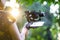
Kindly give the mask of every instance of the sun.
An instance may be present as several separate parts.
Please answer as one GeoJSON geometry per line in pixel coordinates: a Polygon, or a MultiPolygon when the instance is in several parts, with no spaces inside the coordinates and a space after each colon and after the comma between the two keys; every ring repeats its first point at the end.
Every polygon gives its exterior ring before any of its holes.
{"type": "Polygon", "coordinates": [[[19,8],[19,4],[15,2],[17,1],[15,0],[9,0],[11,1],[6,1],[5,6],[6,7],[11,7],[11,11],[10,9],[9,12],[13,17],[17,18],[17,17],[19,14],[20,13],[19,8]]]}
{"type": "Polygon", "coordinates": [[[19,10],[18,9],[14,9],[14,7],[10,12],[10,13],[13,17],[17,18],[19,14],[19,10]]]}

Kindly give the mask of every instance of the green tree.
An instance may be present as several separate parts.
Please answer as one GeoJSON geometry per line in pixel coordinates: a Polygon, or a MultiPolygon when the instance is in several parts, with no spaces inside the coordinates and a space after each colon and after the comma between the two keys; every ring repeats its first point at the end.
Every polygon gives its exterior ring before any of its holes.
{"type": "Polygon", "coordinates": [[[58,16],[55,16],[54,16],[53,12],[51,15],[50,10],[50,8],[51,4],[55,4],[53,5],[59,4],[59,6],[60,4],[59,0],[58,1],[52,0],[49,1],[49,0],[17,0],[18,3],[23,4],[22,6],[27,10],[31,10],[29,11],[33,10],[37,11],[42,10],[40,11],[45,12],[46,16],[45,14],[45,18],[41,19],[43,20],[47,23],[43,26],[36,29],[31,29],[27,39],[26,40],[57,40],[57,34],[60,29],[59,30],[57,29],[60,25],[59,26],[60,23],[59,19],[60,21],[60,17],[59,14],[60,15],[60,6],[59,7],[59,13],[58,14],[56,13],[57,14],[58,16]],[[48,3],[45,5],[43,5],[43,2],[46,1],[48,3]],[[56,18],[59,16],[59,18],[58,19],[56,18]],[[57,23],[58,25],[58,26],[56,25],[57,23]],[[55,38],[55,36],[56,36],[56,37],[55,38]],[[49,38],[50,38],[51,39],[49,39],[49,38]]]}

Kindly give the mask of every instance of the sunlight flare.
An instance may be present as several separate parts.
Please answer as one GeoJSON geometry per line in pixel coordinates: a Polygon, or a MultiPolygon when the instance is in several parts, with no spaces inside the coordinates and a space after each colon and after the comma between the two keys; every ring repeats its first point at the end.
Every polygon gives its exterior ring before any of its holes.
{"type": "Polygon", "coordinates": [[[17,1],[15,0],[9,0],[11,1],[6,1],[5,6],[6,7],[11,7],[11,10],[9,10],[9,14],[10,12],[12,16],[16,18],[18,17],[16,16],[18,16],[20,12],[19,11],[19,4],[15,2],[17,1]]]}

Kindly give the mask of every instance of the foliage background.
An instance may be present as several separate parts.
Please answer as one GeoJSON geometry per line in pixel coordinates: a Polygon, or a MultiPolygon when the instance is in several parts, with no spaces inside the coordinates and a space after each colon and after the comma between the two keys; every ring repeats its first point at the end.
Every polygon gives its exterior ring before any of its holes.
{"type": "Polygon", "coordinates": [[[45,25],[44,25],[41,27],[35,29],[31,29],[30,28],[29,33],[26,39],[27,40],[58,40],[58,35],[60,32],[60,0],[57,1],[53,0],[16,0],[20,5],[21,7],[19,8],[23,9],[21,15],[22,13],[22,16],[21,19],[18,19],[17,23],[19,27],[20,30],[24,24],[25,23],[27,22],[25,17],[23,15],[24,15],[24,11],[28,10],[32,11],[33,10],[37,11],[42,10],[40,11],[45,12],[45,17],[41,19],[44,21],[45,21],[45,25]],[[54,5],[58,4],[59,6],[59,10],[58,8],[59,12],[57,13],[58,12],[52,13],[50,13],[50,7],[53,3],[54,5]],[[43,5],[44,1],[48,2],[47,3],[46,5],[43,5]],[[57,16],[54,16],[55,13],[57,16]],[[58,17],[59,15],[59,19],[58,17]]]}

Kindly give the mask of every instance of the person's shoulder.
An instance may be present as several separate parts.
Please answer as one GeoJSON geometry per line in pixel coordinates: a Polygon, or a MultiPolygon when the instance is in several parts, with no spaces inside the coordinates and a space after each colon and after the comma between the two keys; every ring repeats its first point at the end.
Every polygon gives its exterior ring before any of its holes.
{"type": "Polygon", "coordinates": [[[9,12],[4,10],[0,10],[0,16],[6,18],[14,23],[16,20],[9,12]]]}

